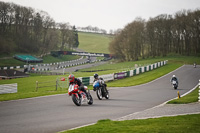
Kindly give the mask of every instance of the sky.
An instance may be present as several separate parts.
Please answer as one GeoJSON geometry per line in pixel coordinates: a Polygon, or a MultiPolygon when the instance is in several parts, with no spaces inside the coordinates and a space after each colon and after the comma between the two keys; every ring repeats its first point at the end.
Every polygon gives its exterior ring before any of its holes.
{"type": "Polygon", "coordinates": [[[57,22],[68,23],[77,27],[85,27],[91,25],[92,27],[96,27],[107,30],[108,33],[111,30],[123,29],[127,24],[135,20],[135,18],[140,17],[147,20],[151,17],[155,17],[161,14],[170,14],[172,15],[183,9],[189,10],[188,9],[194,10],[198,8],[200,9],[200,0],[0,0],[6,2],[12,2],[19,5],[27,7],[31,7],[37,10],[45,11],[57,22]]]}

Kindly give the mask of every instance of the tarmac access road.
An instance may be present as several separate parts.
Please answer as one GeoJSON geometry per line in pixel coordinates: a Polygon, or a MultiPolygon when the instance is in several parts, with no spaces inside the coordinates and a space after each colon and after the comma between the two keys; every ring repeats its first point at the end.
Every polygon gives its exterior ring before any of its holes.
{"type": "MultiPolygon", "coordinates": [[[[35,69],[46,70],[50,70],[52,72],[61,72],[61,73],[63,72],[63,68],[68,69],[68,67],[65,66],[70,66],[74,65],[72,66],[74,67],[70,67],[70,68],[70,70],[74,70],[72,69],[71,68],[75,68],[78,66],[74,66],[75,65],[81,64],[79,65],[82,66],[86,66],[82,64],[84,63],[85,65],[85,61],[86,63],[88,59],[86,58],[82,58],[80,59],[71,61],[67,61],[63,63],[59,64],[51,65],[41,65],[35,66],[35,69]]],[[[96,61],[96,57],[91,57],[90,60],[91,58],[91,62],[95,62],[96,61]]]]}
{"type": "MultiPolygon", "coordinates": [[[[92,67],[102,65],[108,62],[106,61],[101,61],[99,62],[89,63],[82,65],[72,67],[59,69],[50,71],[52,72],[63,73],[63,72],[66,73],[70,73],[76,71],[80,69],[83,69],[92,67]]],[[[93,58],[97,59],[95,58],[97,57],[90,57],[94,60],[93,58]]]]}
{"type": "Polygon", "coordinates": [[[0,132],[3,133],[53,133],[77,127],[97,122],[98,120],[105,119],[110,119],[115,120],[124,116],[126,116],[135,112],[140,112],[150,108],[154,107],[171,99],[177,97],[177,91],[179,91],[181,95],[187,92],[198,84],[200,77],[200,65],[195,68],[191,65],[184,65],[178,69],[164,76],[149,83],[141,85],[130,87],[123,87],[109,88],[110,96],[108,100],[104,99],[100,101],[96,96],[95,92],[91,91],[92,96],[94,100],[94,105],[89,105],[77,106],[73,103],[71,98],[66,94],[39,97],[19,100],[0,102],[0,132]],[[179,88],[176,90],[173,89],[170,83],[170,79],[173,74],[177,76],[179,80],[179,88]]]}

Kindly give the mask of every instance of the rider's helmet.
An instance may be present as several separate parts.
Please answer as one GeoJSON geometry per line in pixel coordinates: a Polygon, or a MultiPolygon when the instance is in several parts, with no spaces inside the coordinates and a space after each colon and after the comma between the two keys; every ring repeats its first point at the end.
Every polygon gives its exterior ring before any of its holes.
{"type": "Polygon", "coordinates": [[[68,78],[70,83],[71,83],[75,81],[75,79],[74,75],[69,75],[69,77],[68,78]]]}
{"type": "Polygon", "coordinates": [[[175,75],[172,76],[175,77],[175,75]]]}
{"type": "Polygon", "coordinates": [[[94,78],[97,79],[98,78],[98,74],[94,74],[94,78]]]}

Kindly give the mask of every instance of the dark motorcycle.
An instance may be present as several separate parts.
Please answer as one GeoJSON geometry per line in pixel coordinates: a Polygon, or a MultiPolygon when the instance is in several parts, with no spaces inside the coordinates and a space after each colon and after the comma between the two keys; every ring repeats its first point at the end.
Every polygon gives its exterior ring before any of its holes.
{"type": "Polygon", "coordinates": [[[103,96],[104,97],[107,99],[109,99],[109,93],[106,87],[106,85],[101,86],[99,82],[101,81],[95,81],[93,84],[93,90],[96,91],[97,96],[99,100],[102,100],[103,96]]]}
{"type": "Polygon", "coordinates": [[[85,103],[89,103],[87,104],[92,105],[93,103],[93,99],[90,93],[89,89],[87,90],[87,86],[84,86],[84,87],[87,91],[88,95],[88,100],[86,95],[85,92],[79,90],[78,88],[79,86],[75,84],[71,84],[68,89],[68,92],[69,96],[72,96],[72,101],[73,101],[75,105],[80,106],[85,103]]]}

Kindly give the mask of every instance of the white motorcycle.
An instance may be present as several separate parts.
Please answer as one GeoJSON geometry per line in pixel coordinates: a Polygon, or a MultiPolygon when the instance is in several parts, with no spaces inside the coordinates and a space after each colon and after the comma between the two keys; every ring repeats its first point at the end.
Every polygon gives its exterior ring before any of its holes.
{"type": "Polygon", "coordinates": [[[176,89],[178,88],[178,84],[176,80],[173,80],[172,83],[173,88],[176,89]]]}

